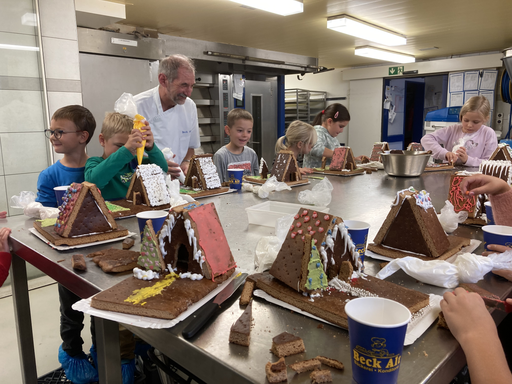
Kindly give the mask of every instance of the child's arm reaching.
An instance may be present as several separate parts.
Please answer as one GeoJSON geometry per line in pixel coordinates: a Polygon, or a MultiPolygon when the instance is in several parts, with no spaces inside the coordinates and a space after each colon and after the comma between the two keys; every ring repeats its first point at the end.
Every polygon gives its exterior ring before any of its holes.
{"type": "Polygon", "coordinates": [[[8,240],[9,236],[11,232],[11,229],[5,227],[0,229],[0,286],[2,286],[8,275],[9,270],[11,262],[11,257],[8,240]]]}

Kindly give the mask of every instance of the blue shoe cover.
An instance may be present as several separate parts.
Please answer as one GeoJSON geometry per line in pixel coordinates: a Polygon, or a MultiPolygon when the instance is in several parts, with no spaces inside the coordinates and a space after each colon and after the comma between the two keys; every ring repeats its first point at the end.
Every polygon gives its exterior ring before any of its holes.
{"type": "Polygon", "coordinates": [[[90,364],[86,356],[83,352],[79,355],[72,357],[67,354],[62,348],[62,346],[59,347],[58,359],[61,364],[64,371],[68,380],[72,381],[75,384],[86,384],[98,381],[98,373],[96,369],[90,364]]]}
{"type": "Polygon", "coordinates": [[[95,345],[93,344],[90,349],[90,354],[93,360],[94,366],[96,369],[97,371],[98,369],[98,364],[97,351],[95,345]]]}
{"type": "Polygon", "coordinates": [[[124,359],[123,358],[121,367],[122,373],[122,383],[125,384],[134,384],[135,376],[135,359],[124,359]]]}

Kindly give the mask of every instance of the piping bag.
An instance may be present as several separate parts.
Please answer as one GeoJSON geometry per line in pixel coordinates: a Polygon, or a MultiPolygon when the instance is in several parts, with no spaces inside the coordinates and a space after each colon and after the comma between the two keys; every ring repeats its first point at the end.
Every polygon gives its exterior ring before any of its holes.
{"type": "MultiPolygon", "coordinates": [[[[167,147],[163,149],[162,152],[164,156],[168,161],[172,160],[175,156],[175,155],[170,148],[167,147]]],[[[180,167],[180,174],[178,178],[181,184],[185,184],[185,176],[183,171],[180,167]]]]}
{"type": "MultiPolygon", "coordinates": [[[[114,108],[115,112],[121,113],[130,117],[134,120],[133,124],[133,128],[144,132],[145,122],[145,118],[137,113],[137,106],[133,98],[133,95],[129,93],[123,93],[120,97],[115,103],[114,108]]],[[[146,140],[142,140],[142,147],[137,148],[137,157],[139,166],[142,162],[146,140]]]]}

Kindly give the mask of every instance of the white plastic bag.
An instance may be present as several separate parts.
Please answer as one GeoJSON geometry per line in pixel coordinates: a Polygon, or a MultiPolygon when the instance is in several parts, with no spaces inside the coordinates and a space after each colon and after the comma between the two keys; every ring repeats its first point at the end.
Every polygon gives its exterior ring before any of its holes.
{"type": "Polygon", "coordinates": [[[58,217],[59,212],[58,208],[44,207],[40,202],[35,202],[36,196],[35,192],[29,191],[22,191],[19,195],[15,195],[11,197],[10,203],[12,208],[23,209],[24,213],[26,216],[39,219],[56,218],[58,217]]]}
{"type": "Polygon", "coordinates": [[[455,212],[453,204],[449,200],[445,200],[445,206],[441,210],[441,212],[439,216],[439,220],[443,228],[446,233],[451,233],[457,229],[459,223],[464,222],[468,217],[468,211],[461,211],[458,213],[455,212]]]}
{"type": "Polygon", "coordinates": [[[176,179],[172,181],[170,175],[166,175],[165,180],[166,184],[170,197],[170,202],[171,208],[177,206],[193,202],[196,201],[191,196],[183,194],[184,195],[180,194],[180,181],[176,179]]]}
{"type": "Polygon", "coordinates": [[[114,107],[114,111],[128,116],[134,119],[136,114],[138,114],[137,107],[132,94],[128,93],[123,93],[115,103],[114,107]]]}
{"type": "Polygon", "coordinates": [[[326,176],[323,180],[318,183],[310,190],[301,191],[298,196],[298,201],[302,204],[314,205],[319,206],[328,206],[332,199],[332,194],[333,186],[326,176]]]}
{"type": "Polygon", "coordinates": [[[487,257],[481,256],[474,254],[469,253],[465,253],[458,256],[453,265],[457,267],[458,271],[459,283],[475,283],[483,278],[486,273],[490,272],[493,268],[493,260],[487,257]]]}
{"type": "Polygon", "coordinates": [[[294,220],[294,215],[288,215],[278,219],[276,223],[276,236],[265,236],[261,238],[256,247],[255,254],[255,260],[254,258],[256,272],[260,273],[270,269],[276,258],[279,251],[294,220]]]}
{"type": "Polygon", "coordinates": [[[277,181],[277,179],[275,176],[271,176],[261,187],[257,192],[258,196],[263,199],[268,197],[270,193],[270,192],[274,191],[291,190],[291,187],[286,184],[287,183],[277,181]]]}

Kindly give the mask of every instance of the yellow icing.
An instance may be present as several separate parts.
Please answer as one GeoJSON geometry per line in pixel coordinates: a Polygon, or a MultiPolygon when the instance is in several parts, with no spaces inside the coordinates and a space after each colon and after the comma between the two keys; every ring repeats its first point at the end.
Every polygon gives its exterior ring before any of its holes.
{"type": "Polygon", "coordinates": [[[35,220],[41,223],[41,227],[43,227],[54,226],[56,222],[57,219],[55,218],[46,218],[48,219],[39,220],[35,220]]]}
{"type": "MultiPolygon", "coordinates": [[[[136,129],[141,130],[139,131],[144,132],[145,123],[144,122],[145,118],[142,116],[138,114],[136,114],[134,119],[133,122],[133,128],[136,129]]],[[[138,164],[141,165],[144,151],[145,150],[145,146],[146,140],[142,140],[142,147],[138,148],[137,147],[136,153],[137,151],[137,156],[138,164]]]]}
{"type": "Polygon", "coordinates": [[[143,305],[147,302],[143,302],[143,301],[159,294],[166,288],[172,284],[179,276],[173,272],[171,272],[162,280],[157,282],[152,286],[135,290],[124,302],[130,302],[135,305],[139,304],[143,305]]]}

